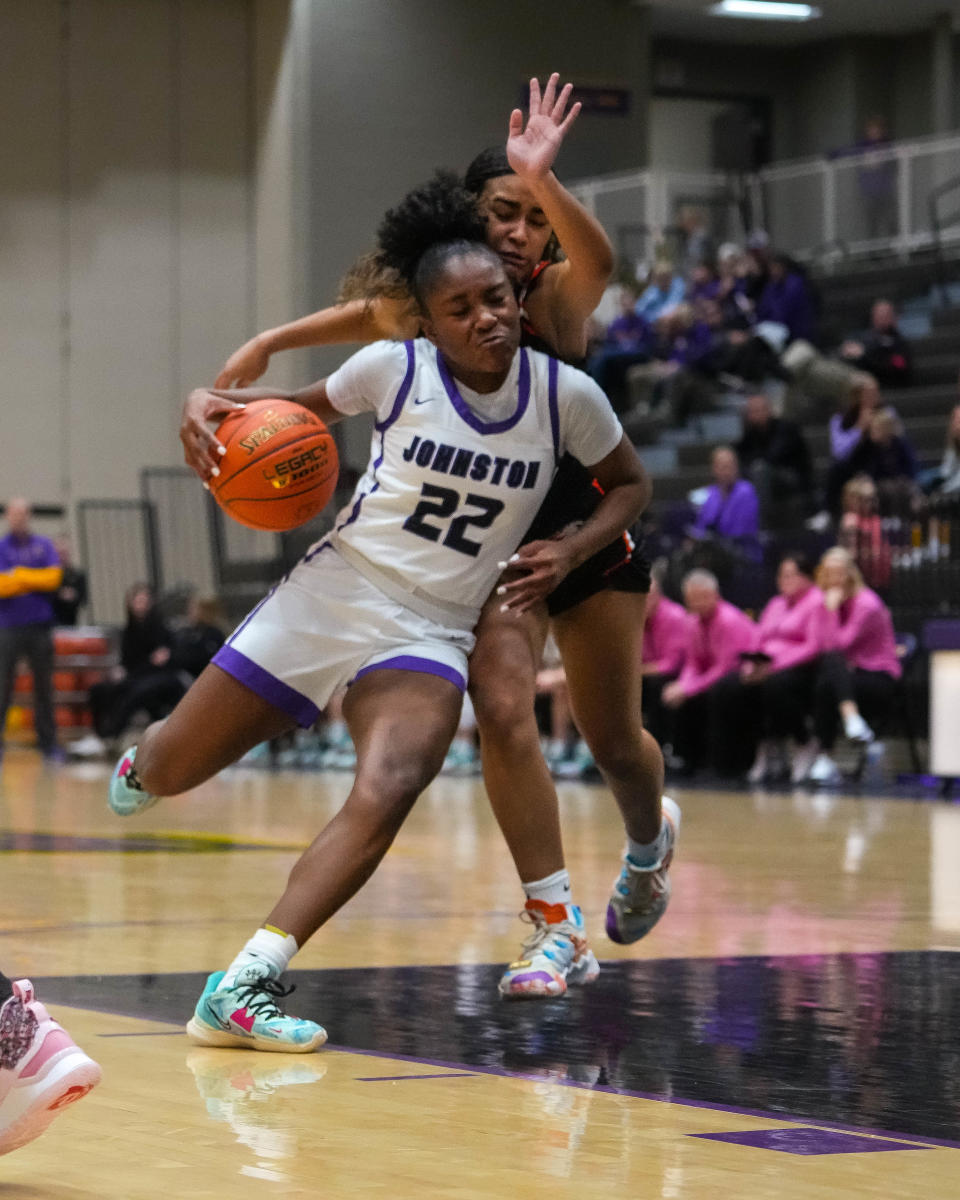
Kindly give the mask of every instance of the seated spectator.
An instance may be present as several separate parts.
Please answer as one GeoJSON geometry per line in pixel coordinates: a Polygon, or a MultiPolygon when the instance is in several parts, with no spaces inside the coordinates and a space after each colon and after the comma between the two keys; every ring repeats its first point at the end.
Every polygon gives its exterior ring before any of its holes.
{"type": "Polygon", "coordinates": [[[683,302],[656,322],[651,348],[651,362],[628,368],[626,375],[630,400],[629,410],[623,415],[623,424],[628,435],[636,441],[642,440],[652,411],[666,413],[671,424],[680,427],[693,410],[708,407],[712,401],[715,370],[713,360],[715,345],[714,332],[708,324],[697,320],[691,305],[683,302]]]}
{"type": "Polygon", "coordinates": [[[171,663],[174,670],[184,673],[188,678],[188,684],[198,677],[224,643],[225,639],[224,632],[225,617],[219,598],[212,596],[192,596],[189,603],[186,623],[174,632],[171,663]]]}
{"type": "Polygon", "coordinates": [[[770,278],[757,303],[756,315],[758,323],[769,323],[783,327],[786,332],[784,344],[800,339],[809,342],[816,341],[816,307],[813,294],[805,274],[800,266],[787,255],[781,253],[770,256],[770,278]]]}
{"type": "Polygon", "coordinates": [[[724,243],[718,252],[717,269],[717,288],[716,299],[721,307],[725,328],[746,328],[752,325],[754,312],[754,305],[747,293],[746,266],[746,258],[738,246],[732,243],[724,243]]]}
{"type": "Polygon", "coordinates": [[[740,477],[737,453],[731,446],[720,446],[715,449],[711,457],[711,469],[714,481],[707,490],[706,498],[689,533],[696,539],[710,538],[719,539],[753,561],[759,561],[762,555],[759,539],[759,503],[757,493],[752,483],[740,477]]]}
{"type": "Polygon", "coordinates": [[[716,273],[712,266],[706,263],[700,263],[692,268],[689,275],[686,298],[688,303],[694,305],[695,311],[699,302],[706,300],[715,300],[719,297],[720,285],[716,273]]]}
{"type": "Polygon", "coordinates": [[[685,205],[680,210],[677,220],[677,227],[683,237],[683,265],[687,271],[692,271],[699,266],[712,263],[715,257],[714,243],[708,228],[706,217],[702,208],[692,205],[685,205]]]}
{"type": "Polygon", "coordinates": [[[135,713],[143,707],[155,721],[167,714],[175,704],[159,703],[155,700],[157,680],[177,685],[177,700],[186,691],[171,663],[173,636],[154,604],[153,591],[147,583],[137,583],[128,590],[126,598],[127,620],[121,636],[120,664],[110,672],[108,679],[90,687],[90,701],[96,738],[85,738],[71,747],[71,752],[84,756],[103,754],[107,744],[120,736],[135,713]]]}
{"type": "Polygon", "coordinates": [[[641,294],[635,305],[635,313],[650,325],[670,312],[683,301],[686,289],[686,285],[682,275],[675,273],[673,265],[665,260],[660,260],[654,266],[649,284],[641,294]]]}
{"type": "Polygon", "coordinates": [[[742,267],[743,291],[750,302],[755,308],[771,279],[771,259],[768,236],[762,230],[756,230],[748,236],[742,267]]]}
{"type": "Polygon", "coordinates": [[[753,644],[741,658],[739,669],[725,676],[715,687],[717,744],[724,749],[725,765],[730,773],[740,773],[753,763],[746,778],[754,784],[790,777],[805,779],[818,752],[807,727],[819,657],[823,646],[823,595],[815,585],[812,566],[804,555],[792,553],[781,559],[777,575],[778,594],[766,605],[756,628],[753,644]]]}
{"type": "Polygon", "coordinates": [[[878,386],[872,376],[858,374],[852,387],[848,389],[842,409],[831,417],[829,423],[829,442],[832,461],[827,475],[825,491],[825,516],[836,515],[843,486],[856,473],[851,464],[851,457],[869,428],[881,401],[878,386]]]}
{"type": "Polygon", "coordinates": [[[871,374],[882,387],[902,387],[910,384],[912,373],[912,352],[909,344],[897,328],[897,311],[892,303],[883,299],[875,301],[871,310],[871,324],[869,329],[859,337],[846,340],[838,350],[841,360],[856,369],[871,374]]]}
{"type": "Polygon", "coordinates": [[[901,671],[890,612],[876,593],[868,587],[849,552],[837,546],[823,555],[816,578],[824,597],[823,651],[815,687],[813,711],[814,731],[819,750],[806,778],[815,783],[834,783],[840,778],[840,771],[832,756],[841,725],[846,738],[866,745],[875,738],[872,726],[882,723],[890,712],[901,671]]]}
{"type": "Polygon", "coordinates": [[[60,626],[76,626],[79,610],[86,605],[88,597],[87,577],[86,572],[74,564],[71,543],[67,535],[60,535],[54,542],[63,572],[60,586],[50,597],[53,606],[55,623],[60,626]]]}
{"type": "Polygon", "coordinates": [[[741,611],[720,597],[718,581],[711,572],[696,569],[683,580],[684,601],[688,610],[686,638],[683,661],[679,676],[662,690],[662,703],[673,712],[673,748],[685,771],[690,773],[710,762],[725,761],[725,751],[716,745],[716,723],[712,720],[711,692],[723,677],[738,667],[741,652],[751,649],[755,634],[755,624],[741,611]]]}
{"type": "Polygon", "coordinates": [[[904,434],[902,425],[896,412],[892,407],[886,406],[876,410],[867,429],[848,458],[847,463],[851,475],[863,473],[868,476],[877,484],[881,494],[898,497],[911,492],[917,472],[916,461],[912,447],[904,434]]]}
{"type": "Polygon", "coordinates": [[[809,450],[800,427],[795,422],[773,416],[770,400],[762,393],[747,397],[743,415],[743,434],[736,448],[742,473],[756,488],[765,527],[776,528],[795,524],[800,511],[806,506],[812,491],[812,467],[809,450]]]}
{"type": "Polygon", "coordinates": [[[620,289],[620,315],[614,319],[606,329],[603,342],[595,349],[585,368],[609,398],[615,411],[621,414],[628,405],[625,379],[627,368],[650,360],[652,331],[646,320],[634,311],[637,295],[636,287],[622,285],[620,289]]]}
{"type": "Polygon", "coordinates": [[[960,403],[953,408],[948,426],[947,439],[943,460],[928,479],[926,484],[927,490],[948,494],[960,492],[960,403]]]}
{"type": "Polygon", "coordinates": [[[661,581],[662,570],[655,570],[652,575],[646,610],[646,619],[643,633],[641,670],[643,678],[642,703],[645,726],[656,740],[662,743],[672,741],[667,715],[662,703],[662,690],[678,676],[683,662],[687,639],[687,615],[683,606],[665,597],[662,592],[661,581]]]}
{"type": "Polygon", "coordinates": [[[889,585],[892,565],[892,549],[879,514],[879,498],[876,484],[868,475],[855,475],[844,487],[842,495],[842,512],[839,529],[839,544],[850,553],[869,586],[882,591],[889,585]]]}
{"type": "Polygon", "coordinates": [[[549,719],[550,735],[544,750],[544,758],[552,773],[562,778],[576,778],[588,772],[595,765],[589,749],[579,736],[574,720],[565,673],[559,650],[552,635],[548,635],[542,658],[542,665],[537,674],[537,695],[549,697],[550,708],[549,719]]]}

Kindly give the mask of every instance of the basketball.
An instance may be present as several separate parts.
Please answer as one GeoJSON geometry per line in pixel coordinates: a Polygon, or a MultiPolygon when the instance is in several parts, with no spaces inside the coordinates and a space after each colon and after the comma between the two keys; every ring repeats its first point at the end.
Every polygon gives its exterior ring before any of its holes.
{"type": "Polygon", "coordinates": [[[211,492],[223,511],[242,524],[258,530],[285,531],[294,529],[317,515],[332,499],[339,472],[338,452],[332,436],[322,420],[301,405],[280,398],[248,402],[244,410],[228,415],[218,427],[216,436],[226,450],[220,461],[220,476],[209,480],[211,492]]]}

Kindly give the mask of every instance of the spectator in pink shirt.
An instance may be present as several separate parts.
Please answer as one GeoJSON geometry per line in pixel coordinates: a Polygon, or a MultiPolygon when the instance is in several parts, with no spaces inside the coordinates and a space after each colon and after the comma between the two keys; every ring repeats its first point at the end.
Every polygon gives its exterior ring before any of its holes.
{"type": "Polygon", "coordinates": [[[741,652],[751,649],[755,634],[755,623],[736,607],[721,598],[716,577],[708,571],[694,569],[683,580],[683,592],[687,613],[686,642],[682,667],[678,678],[663,689],[663,704],[675,711],[674,751],[683,761],[685,770],[691,772],[710,761],[716,763],[724,757],[722,748],[717,745],[711,703],[715,687],[726,674],[739,668],[741,652]]]}
{"type": "Polygon", "coordinates": [[[814,582],[812,565],[804,554],[792,553],[781,559],[777,576],[778,594],[767,604],[756,627],[753,644],[741,658],[739,670],[726,676],[717,686],[718,742],[728,747],[730,758],[745,770],[756,747],[748,782],[758,784],[793,775],[805,779],[818,750],[807,729],[807,717],[811,710],[819,660],[823,647],[824,606],[822,593],[814,582]],[[793,741],[792,770],[788,754],[788,738],[793,741]]]}
{"type": "Polygon", "coordinates": [[[655,569],[652,576],[642,643],[643,710],[646,727],[661,744],[670,737],[666,711],[662,703],[662,690],[679,675],[683,661],[687,639],[687,614],[683,606],[665,597],[662,592],[659,572],[655,569]]]}
{"type": "Polygon", "coordinates": [[[822,557],[816,579],[824,595],[823,639],[825,652],[821,660],[815,689],[813,713],[814,729],[820,751],[810,769],[808,780],[819,783],[834,783],[841,774],[831,755],[841,727],[847,739],[865,744],[873,740],[874,732],[861,713],[865,712],[873,723],[883,722],[890,710],[901,671],[890,612],[877,594],[865,584],[861,572],[847,550],[835,546],[822,557]]]}

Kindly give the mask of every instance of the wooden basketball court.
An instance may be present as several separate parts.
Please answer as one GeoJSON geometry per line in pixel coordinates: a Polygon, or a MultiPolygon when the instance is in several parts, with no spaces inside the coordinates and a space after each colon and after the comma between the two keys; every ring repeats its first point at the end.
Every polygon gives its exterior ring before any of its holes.
{"type": "Polygon", "coordinates": [[[331,1044],[315,1055],[291,1056],[194,1048],[182,1032],[207,972],[224,966],[269,909],[294,858],[347,795],[349,775],[235,769],[197,791],[125,822],[106,811],[106,766],[44,768],[30,750],[9,750],[0,777],[4,906],[0,927],[0,968],[33,978],[39,995],[104,1068],[103,1085],[57,1120],[45,1136],[0,1161],[0,1196],[18,1200],[395,1196],[639,1196],[669,1200],[955,1196],[960,1176],[960,807],[912,801],[789,793],[675,792],[684,812],[670,910],[649,940],[621,949],[603,938],[603,915],[622,833],[611,800],[600,786],[560,786],[568,863],[603,970],[597,984],[547,1003],[498,1001],[495,982],[522,939],[521,895],[479,783],[441,778],[421,800],[381,869],[358,897],[296,958],[290,1010],[326,1024],[331,1044]]]}

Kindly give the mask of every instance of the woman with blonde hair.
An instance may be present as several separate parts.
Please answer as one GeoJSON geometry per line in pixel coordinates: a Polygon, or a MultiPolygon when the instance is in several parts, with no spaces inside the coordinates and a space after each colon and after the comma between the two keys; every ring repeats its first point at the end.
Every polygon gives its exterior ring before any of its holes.
{"type": "Polygon", "coordinates": [[[824,596],[823,649],[814,694],[813,723],[819,751],[807,779],[819,783],[834,783],[841,774],[832,754],[841,726],[847,739],[865,744],[873,740],[874,734],[863,713],[874,723],[882,722],[889,711],[901,671],[890,612],[877,593],[867,586],[849,551],[837,546],[823,554],[815,579],[824,596]]]}
{"type": "Polygon", "coordinates": [[[838,539],[841,546],[849,551],[870,586],[879,589],[884,589],[889,585],[892,566],[892,549],[879,514],[879,496],[876,484],[868,475],[858,473],[845,484],[842,493],[842,514],[838,539]]]}

